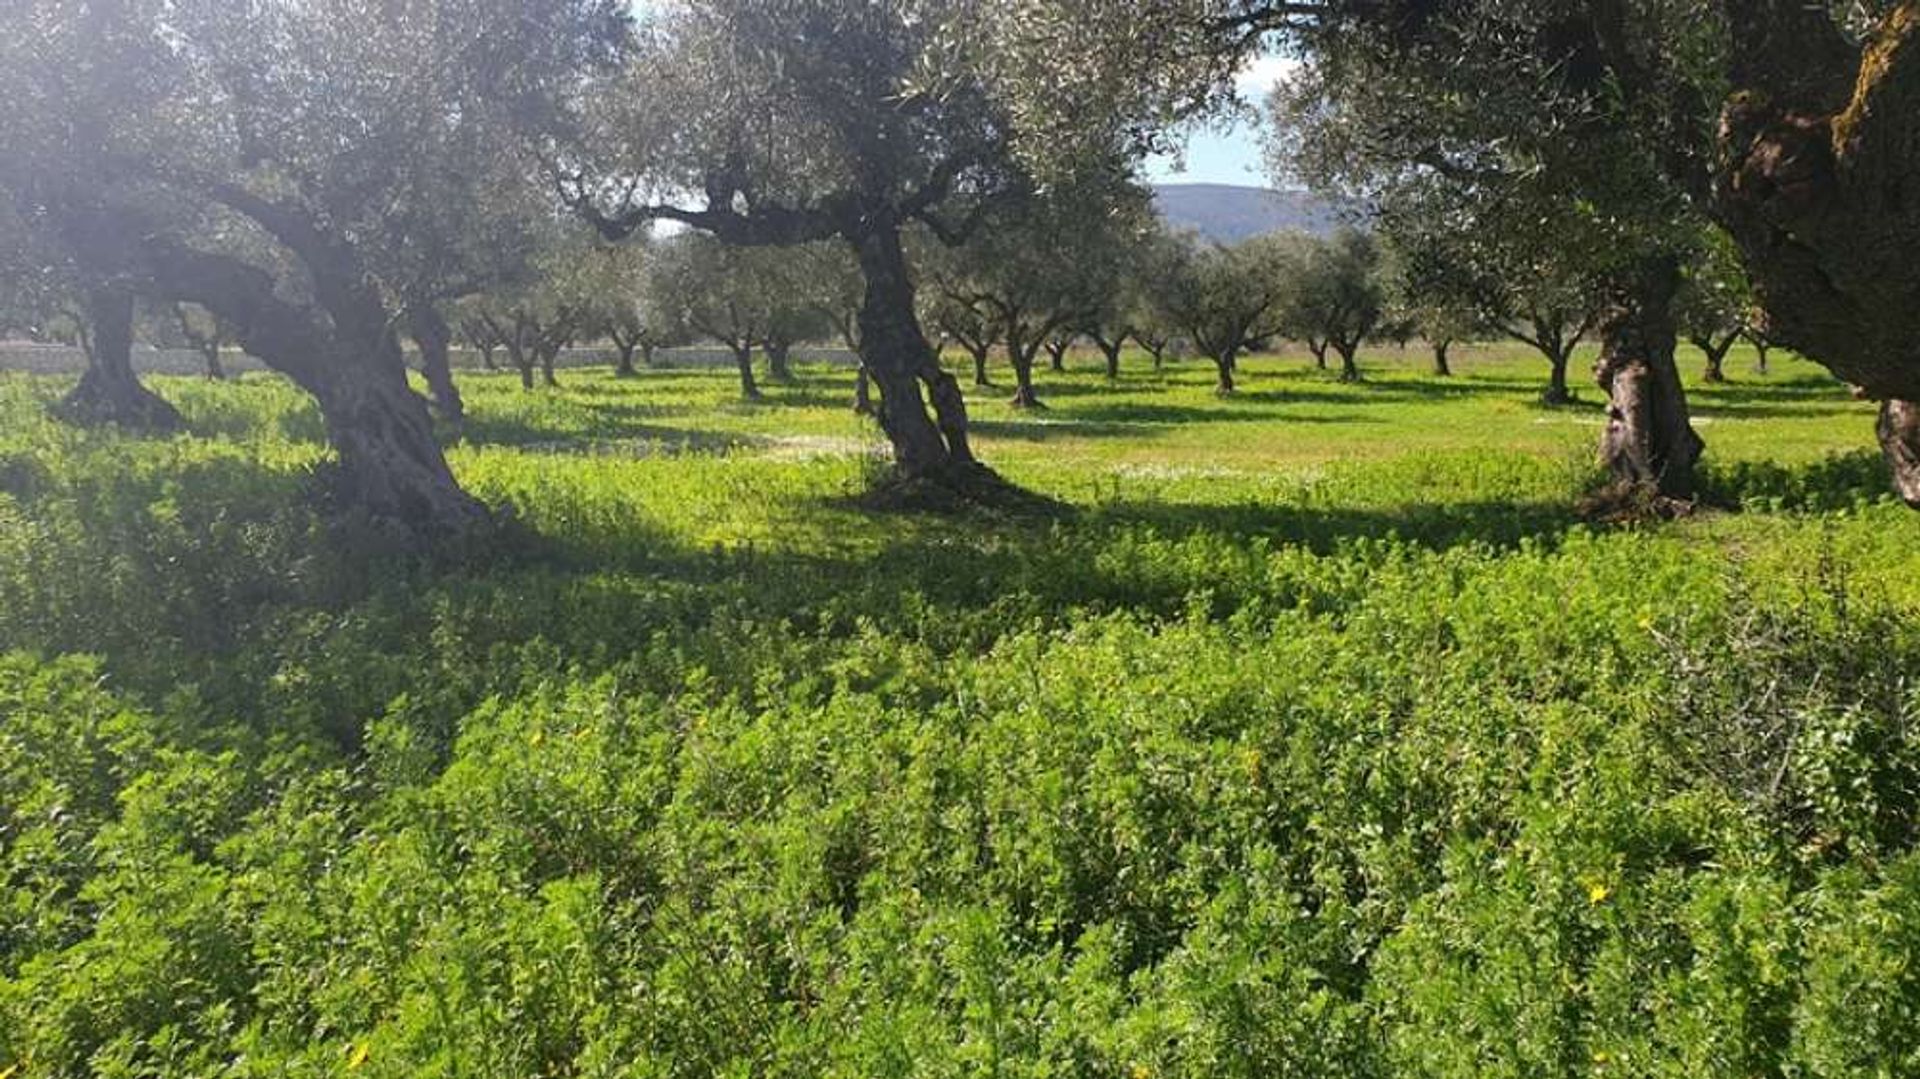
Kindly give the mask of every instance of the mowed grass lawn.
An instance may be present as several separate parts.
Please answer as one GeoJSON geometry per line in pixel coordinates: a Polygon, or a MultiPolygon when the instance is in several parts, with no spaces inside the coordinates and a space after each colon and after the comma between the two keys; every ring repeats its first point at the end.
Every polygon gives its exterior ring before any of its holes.
{"type": "Polygon", "coordinates": [[[1707,508],[1685,520],[1610,527],[1581,520],[1602,413],[1576,362],[1577,406],[1542,408],[1545,361],[1507,346],[1455,350],[1455,378],[1431,378],[1421,349],[1369,351],[1366,384],[1344,387],[1297,355],[1251,357],[1226,401],[1202,361],[1153,372],[1140,356],[1110,385],[1091,355],[1038,379],[1045,412],[1014,412],[1004,389],[968,392],[981,457],[1069,508],[1055,514],[874,515],[857,502],[885,442],[850,409],[851,372],[814,367],[748,406],[727,371],[564,369],[560,389],[523,392],[511,376],[461,372],[471,419],[449,452],[462,482],[520,522],[503,537],[426,563],[315,509],[311,472],[325,457],[314,410],[279,379],[154,379],[193,429],[166,441],[62,428],[45,414],[67,379],[0,375],[0,1076],[336,1076],[1900,1076],[1920,1073],[1920,516],[1893,501],[1872,443],[1873,411],[1812,365],[1777,354],[1766,378],[1737,350],[1727,386],[1689,386],[1707,453],[1707,508]]]}

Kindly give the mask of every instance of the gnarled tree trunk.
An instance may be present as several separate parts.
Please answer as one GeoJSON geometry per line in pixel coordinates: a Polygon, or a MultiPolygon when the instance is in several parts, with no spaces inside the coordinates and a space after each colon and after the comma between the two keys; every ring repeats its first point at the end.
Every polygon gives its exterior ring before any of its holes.
{"type": "Polygon", "coordinates": [[[1708,384],[1720,384],[1728,381],[1724,369],[1725,358],[1738,338],[1736,332],[1716,341],[1711,335],[1699,334],[1689,336],[1689,342],[1701,351],[1706,361],[1701,380],[1708,384]]]}
{"type": "Polygon", "coordinates": [[[734,358],[741,387],[741,395],[744,400],[752,402],[763,400],[763,395],[758,386],[753,368],[753,346],[750,342],[729,343],[729,349],[734,358]]]}
{"type": "Polygon", "coordinates": [[[1236,393],[1236,388],[1234,375],[1237,365],[1237,352],[1231,348],[1214,357],[1217,373],[1217,379],[1215,391],[1217,396],[1226,397],[1236,393]]]}
{"type": "Polygon", "coordinates": [[[1449,358],[1451,340],[1436,340],[1430,342],[1433,359],[1433,374],[1438,377],[1451,377],[1452,373],[1449,358]]]}
{"type": "Polygon", "coordinates": [[[975,387],[989,388],[993,386],[988,371],[990,347],[984,340],[977,345],[964,345],[972,360],[975,387]]]}
{"type": "Polygon", "coordinates": [[[464,402],[452,375],[450,358],[452,331],[440,313],[429,305],[420,305],[408,313],[408,330],[419,350],[422,373],[427,384],[433,409],[443,420],[456,425],[464,421],[464,402]]]}
{"type": "Polygon", "coordinates": [[[1815,360],[1883,405],[1877,433],[1902,495],[1915,505],[1914,413],[1920,396],[1920,191],[1920,0],[1902,0],[1887,14],[1863,49],[1846,38],[1827,7],[1793,0],[1724,0],[1732,36],[1731,96],[1723,115],[1713,208],[1738,245],[1764,315],[1760,333],[1815,360]]]}
{"type": "Polygon", "coordinates": [[[1336,340],[1332,345],[1341,357],[1342,365],[1339,381],[1345,383],[1358,383],[1363,381],[1363,375],[1357,365],[1357,343],[1350,343],[1336,340]]]}
{"type": "Polygon", "coordinates": [[[1120,359],[1125,335],[1112,340],[1096,337],[1094,339],[1104,358],[1106,375],[1109,381],[1117,381],[1120,376],[1120,359]]]}
{"type": "Polygon", "coordinates": [[[1022,344],[1017,333],[1009,333],[1007,348],[1010,364],[1014,370],[1016,385],[1015,392],[1008,404],[1018,409],[1046,409],[1044,403],[1039,400],[1032,379],[1033,368],[1039,347],[1038,343],[1022,344]]]}
{"type": "Polygon", "coordinates": [[[796,380],[791,368],[791,354],[792,342],[780,339],[773,339],[763,342],[763,351],[767,359],[768,376],[771,381],[782,384],[793,384],[796,380]]]}
{"type": "Polygon", "coordinates": [[[1909,401],[1891,400],[1883,403],[1877,426],[1877,434],[1891,469],[1896,490],[1909,506],[1920,509],[1920,405],[1909,401]]]}
{"type": "Polygon", "coordinates": [[[1549,382],[1540,399],[1543,404],[1556,407],[1572,403],[1573,397],[1569,383],[1568,373],[1571,359],[1571,349],[1555,347],[1547,352],[1550,368],[1549,382]]]}
{"type": "Polygon", "coordinates": [[[632,339],[616,337],[612,340],[615,346],[615,361],[613,374],[615,378],[632,378],[638,376],[634,360],[639,343],[632,339]]]}
{"type": "Polygon", "coordinates": [[[1694,467],[1705,445],[1691,426],[1685,394],[1673,355],[1677,337],[1670,304],[1678,284],[1678,269],[1671,259],[1658,259],[1646,266],[1631,288],[1607,314],[1602,326],[1603,348],[1595,369],[1597,383],[1608,396],[1608,421],[1602,437],[1601,455],[1617,488],[1681,501],[1690,500],[1695,492],[1694,467]]]}
{"type": "Polygon", "coordinates": [[[917,320],[914,289],[897,225],[881,223],[864,230],[852,243],[863,274],[864,288],[859,316],[861,360],[880,391],[879,421],[894,449],[896,469],[904,479],[955,483],[977,470],[968,440],[965,405],[956,382],[943,371],[917,320]],[[920,387],[926,383],[939,422],[930,416],[920,387]]]}
{"type": "Polygon", "coordinates": [[[175,407],[140,384],[132,368],[134,293],[118,286],[95,286],[85,296],[87,366],[76,386],[53,408],[54,414],[67,422],[84,425],[115,425],[144,431],[169,432],[183,429],[185,422],[175,407]]]}

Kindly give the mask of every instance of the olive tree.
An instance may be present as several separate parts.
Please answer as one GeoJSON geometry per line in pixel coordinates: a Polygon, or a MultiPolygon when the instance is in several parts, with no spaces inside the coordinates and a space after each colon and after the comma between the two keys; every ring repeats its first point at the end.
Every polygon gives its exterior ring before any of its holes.
{"type": "Polygon", "coordinates": [[[424,405],[408,386],[399,339],[409,252],[434,250],[440,227],[471,228],[500,194],[503,178],[537,175],[513,163],[513,133],[546,124],[547,101],[604,53],[626,18],[617,0],[437,0],[373,6],[345,0],[97,0],[16,0],[8,15],[24,31],[0,36],[0,186],[76,269],[102,322],[116,326],[131,297],[197,304],[231,325],[241,346],[315,397],[336,459],[334,487],[343,502],[429,534],[463,529],[488,518],[480,504],[460,489],[433,434],[424,405]]]}
{"type": "Polygon", "coordinates": [[[1359,382],[1363,378],[1356,359],[1359,346],[1374,336],[1387,312],[1390,293],[1389,268],[1379,244],[1370,234],[1344,227],[1329,239],[1302,238],[1297,241],[1298,252],[1290,268],[1294,279],[1280,308],[1276,332],[1309,342],[1318,359],[1324,360],[1324,349],[1330,346],[1342,359],[1341,382],[1359,382]]]}
{"type": "MultiPolygon", "coordinates": [[[[1556,0],[1506,5],[1471,2],[1405,26],[1356,8],[1352,19],[1318,19],[1298,32],[1312,53],[1304,73],[1275,93],[1270,110],[1281,130],[1276,156],[1300,158],[1322,184],[1381,207],[1388,218],[1410,219],[1419,207],[1445,206],[1445,228],[1494,237],[1496,273],[1523,264],[1555,267],[1549,279],[1593,282],[1602,348],[1595,375],[1610,402],[1600,450],[1620,489],[1648,490],[1669,499],[1690,499],[1702,442],[1693,429],[1674,359],[1674,304],[1681,269],[1700,227],[1683,191],[1670,180],[1644,129],[1594,103],[1603,92],[1574,46],[1563,46],[1532,21],[1556,0]]],[[[1578,306],[1536,305],[1535,343],[1564,371],[1569,326],[1578,329],[1578,306]]],[[[1561,396],[1563,375],[1548,392],[1561,396]]]]}
{"type": "Polygon", "coordinates": [[[1164,140],[1164,122],[1179,118],[1154,90],[1162,77],[1139,47],[1087,50],[1070,47],[1086,22],[1081,4],[1044,0],[1017,5],[978,0],[710,0],[648,5],[624,87],[596,96],[592,135],[554,149],[555,169],[575,206],[614,237],[628,234],[650,219],[676,220],[734,245],[763,246],[830,240],[846,244],[858,262],[864,286],[859,317],[860,357],[880,391],[879,420],[894,449],[896,470],[905,479],[962,489],[993,481],[973,457],[961,388],[942,367],[921,326],[903,231],[916,226],[955,244],[973,235],[1001,201],[1083,170],[1123,171],[1128,160],[1164,140]]]}
{"type": "Polygon", "coordinates": [[[1011,405],[1017,408],[1044,408],[1033,385],[1033,367],[1042,348],[1048,351],[1059,370],[1067,347],[1083,326],[1120,294],[1124,274],[1151,222],[1148,196],[1132,184],[1112,182],[1057,189],[1045,196],[1028,198],[1005,212],[994,228],[983,230],[954,252],[944,266],[943,292],[977,312],[1004,346],[1016,380],[1011,405]]]}
{"type": "MultiPolygon", "coordinates": [[[[1468,180],[1483,180],[1489,151],[1498,151],[1494,174],[1566,178],[1576,202],[1624,224],[1659,206],[1684,231],[1690,211],[1704,214],[1732,237],[1756,299],[1758,336],[1799,350],[1882,404],[1877,432],[1902,496],[1920,508],[1920,363],[1911,345],[1920,327],[1920,272],[1909,255],[1920,226],[1920,202],[1906,196],[1904,179],[1920,169],[1920,50],[1911,46],[1920,29],[1911,0],[1815,5],[1795,0],[1713,0],[1700,4],[1577,3],[1570,0],[1480,1],[1430,8],[1346,0],[1177,0],[1195,34],[1212,36],[1214,55],[1240,58],[1277,40],[1340,72],[1326,81],[1359,93],[1406,94],[1406,107],[1372,112],[1386,122],[1353,124],[1339,142],[1468,180]],[[1500,130],[1491,138],[1463,140],[1444,134],[1461,115],[1480,117],[1500,130]]],[[[1698,447],[1667,352],[1681,261],[1674,253],[1623,243],[1623,251],[1641,251],[1636,278],[1615,280],[1597,373],[1612,397],[1605,449],[1617,476],[1666,485],[1688,474],[1698,447]]]]}
{"type": "Polygon", "coordinates": [[[1159,297],[1167,320],[1187,335],[1196,349],[1214,362],[1217,374],[1216,393],[1224,397],[1236,392],[1235,376],[1239,356],[1258,341],[1279,333],[1305,256],[1303,237],[1276,234],[1252,238],[1230,247],[1189,241],[1159,297]]]}
{"type": "Polygon", "coordinates": [[[1702,380],[1709,383],[1725,382],[1724,360],[1735,343],[1747,334],[1753,295],[1730,241],[1723,234],[1715,233],[1705,237],[1700,254],[1685,268],[1684,280],[1676,301],[1676,316],[1681,334],[1702,353],[1705,362],[1702,380]]]}

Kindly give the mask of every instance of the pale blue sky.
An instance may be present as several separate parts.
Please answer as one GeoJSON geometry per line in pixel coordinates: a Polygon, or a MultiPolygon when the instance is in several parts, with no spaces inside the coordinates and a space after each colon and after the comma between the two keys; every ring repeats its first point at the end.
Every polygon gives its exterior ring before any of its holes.
{"type": "MultiPolygon", "coordinates": [[[[1249,118],[1226,129],[1208,128],[1195,133],[1188,143],[1183,171],[1175,171],[1175,159],[1162,157],[1149,159],[1145,172],[1150,181],[1161,183],[1212,183],[1268,187],[1274,183],[1266,171],[1256,122],[1249,118]]],[[[1269,56],[1255,61],[1236,80],[1241,97],[1256,108],[1262,106],[1269,89],[1298,65],[1293,59],[1269,56]]]]}

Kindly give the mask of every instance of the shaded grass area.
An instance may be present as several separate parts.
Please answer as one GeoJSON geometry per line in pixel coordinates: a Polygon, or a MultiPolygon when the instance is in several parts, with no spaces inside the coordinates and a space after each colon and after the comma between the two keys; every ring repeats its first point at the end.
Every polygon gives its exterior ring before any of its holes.
{"type": "Polygon", "coordinates": [[[313,516],[303,495],[321,450],[311,409],[277,380],[159,381],[194,431],[166,442],[66,430],[45,417],[58,382],[0,378],[0,1068],[32,1075],[1546,1075],[1900,1075],[1920,1049],[1920,748],[1919,523],[1885,496],[1867,409],[1805,367],[1698,392],[1717,502],[1740,509],[1642,529],[1594,529],[1571,509],[1592,478],[1596,407],[1540,408],[1544,364],[1495,348],[1457,354],[1458,379],[1426,378],[1417,353],[1368,357],[1369,384],[1342,388],[1288,355],[1250,361],[1237,399],[1215,401],[1206,365],[1042,377],[1044,416],[974,396],[984,455],[1012,477],[1073,507],[1066,517],[870,515],[853,508],[879,440],[846,406],[851,379],[823,368],[744,406],[725,372],[568,373],[557,392],[463,372],[473,418],[450,451],[463,482],[522,522],[518,541],[454,568],[391,560],[313,516]]]}

